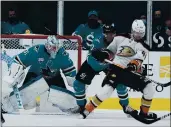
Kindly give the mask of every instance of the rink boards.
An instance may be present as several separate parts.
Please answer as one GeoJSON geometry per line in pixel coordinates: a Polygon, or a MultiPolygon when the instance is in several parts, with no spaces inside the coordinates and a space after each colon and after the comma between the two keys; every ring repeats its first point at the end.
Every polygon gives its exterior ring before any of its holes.
{"type": "MultiPolygon", "coordinates": [[[[149,78],[162,83],[165,83],[170,81],[171,74],[170,73],[170,52],[149,52],[146,59],[143,64],[147,71],[147,75],[149,78]]],[[[151,110],[170,110],[170,87],[166,87],[162,92],[156,92],[154,97],[152,105],[151,110]]],[[[88,97],[90,97],[91,98],[96,92],[100,90],[102,81],[105,75],[103,74],[105,73],[100,73],[100,75],[95,76],[94,80],[93,78],[92,84],[88,87],[87,92],[88,97]]],[[[102,109],[121,109],[120,105],[119,105],[117,96],[116,91],[112,94],[112,97],[106,100],[99,108],[102,109]]],[[[141,98],[142,94],[141,93],[128,88],[129,90],[130,103],[134,108],[139,109],[139,107],[141,102],[141,98]]],[[[75,65],[77,68],[77,51],[73,51],[68,50],[69,54],[75,65]]],[[[7,49],[7,54],[11,56],[11,57],[23,51],[24,50],[18,49],[14,49],[16,50],[10,49],[8,51],[7,49]]],[[[86,51],[82,51],[82,62],[85,60],[88,52],[86,51]]],[[[69,87],[68,87],[71,91],[73,89],[69,87]]]]}

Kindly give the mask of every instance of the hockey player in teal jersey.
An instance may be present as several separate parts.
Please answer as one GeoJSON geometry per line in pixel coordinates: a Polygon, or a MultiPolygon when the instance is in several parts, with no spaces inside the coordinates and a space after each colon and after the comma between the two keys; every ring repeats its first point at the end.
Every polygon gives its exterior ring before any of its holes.
{"type": "MultiPolygon", "coordinates": [[[[76,76],[76,80],[74,81],[74,85],[73,85],[75,92],[75,96],[77,99],[77,104],[81,107],[79,108],[84,108],[85,105],[87,101],[86,100],[86,95],[85,93],[86,85],[90,85],[92,80],[94,77],[94,76],[99,74],[99,72],[104,71],[105,73],[106,69],[107,71],[108,65],[107,63],[101,63],[96,60],[90,53],[87,57],[87,59],[82,65],[79,71],[76,76]]],[[[99,43],[100,42],[104,44],[102,45],[105,47],[99,47],[93,48],[96,50],[107,47],[113,40],[113,39],[116,35],[116,31],[115,28],[114,23],[106,23],[108,24],[104,24],[103,29],[103,33],[100,39],[98,39],[99,43]]],[[[124,108],[124,107],[129,105],[129,103],[127,87],[121,84],[118,84],[117,89],[117,93],[120,100],[119,103],[120,101],[121,106],[123,106],[123,110],[126,114],[127,113],[124,108]]],[[[94,41],[97,41],[95,38],[94,41]]]]}
{"type": "MultiPolygon", "coordinates": [[[[83,49],[90,50],[95,46],[93,45],[96,45],[98,44],[94,44],[94,43],[93,39],[95,38],[99,38],[103,32],[103,30],[102,26],[98,21],[98,13],[95,11],[90,11],[88,14],[88,22],[86,24],[82,24],[77,27],[75,31],[72,35],[76,35],[81,37],[82,39],[82,43],[83,49]]],[[[98,45],[104,45],[103,44],[103,43],[99,43],[98,45]]]]}
{"type": "MultiPolygon", "coordinates": [[[[62,45],[59,41],[55,36],[48,36],[47,40],[44,45],[42,44],[34,46],[17,55],[13,58],[14,61],[10,67],[9,72],[5,75],[3,79],[4,83],[2,84],[7,84],[11,88],[15,85],[13,84],[18,84],[23,80],[22,86],[19,89],[20,93],[22,94],[22,98],[24,109],[30,109],[36,107],[35,102],[36,97],[44,94],[46,95],[44,99],[47,103],[51,103],[51,106],[55,105],[54,106],[59,108],[62,110],[67,109],[67,112],[68,111],[73,108],[78,107],[75,103],[75,99],[74,95],[71,91],[67,90],[65,83],[67,82],[68,86],[72,86],[76,75],[76,69],[74,65],[72,60],[70,59],[69,55],[65,50],[62,45]],[[65,81],[64,83],[63,76],[60,74],[63,73],[65,77],[65,81]],[[66,103],[61,103],[62,101],[63,99],[66,103]],[[24,71],[28,69],[28,73],[26,74],[26,71],[24,71]],[[23,75],[26,75],[24,80],[23,75]],[[66,104],[68,101],[71,104],[66,104]]],[[[17,104],[15,104],[16,100],[13,92],[11,92],[10,95],[10,100],[3,99],[3,108],[9,112],[14,111],[17,109],[17,104]],[[10,102],[11,103],[6,103],[6,102],[10,102]],[[13,106],[10,105],[13,104],[13,106]]],[[[44,104],[40,107],[43,107],[45,103],[42,103],[44,104]]]]}
{"type": "Polygon", "coordinates": [[[26,50],[15,57],[15,61],[20,64],[24,66],[25,68],[29,66],[31,66],[24,82],[24,84],[32,78],[34,78],[40,75],[42,75],[49,85],[55,85],[59,87],[66,88],[65,84],[62,77],[61,78],[60,68],[66,77],[74,77],[76,74],[76,70],[74,64],[73,66],[73,62],[69,57],[69,55],[62,46],[62,44],[58,42],[60,41],[54,36],[48,36],[47,41],[45,44],[46,45],[37,45],[32,47],[27,50],[26,50]]]}

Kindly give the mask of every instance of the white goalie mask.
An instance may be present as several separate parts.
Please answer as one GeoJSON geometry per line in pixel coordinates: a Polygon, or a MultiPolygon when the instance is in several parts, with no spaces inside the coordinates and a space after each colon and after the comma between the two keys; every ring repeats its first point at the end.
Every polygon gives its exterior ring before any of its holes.
{"type": "Polygon", "coordinates": [[[58,51],[62,46],[62,45],[56,37],[57,36],[51,35],[50,36],[49,35],[45,44],[45,48],[46,48],[48,53],[50,54],[51,58],[55,59],[53,58],[55,58],[58,51]]]}
{"type": "Polygon", "coordinates": [[[132,24],[132,35],[135,40],[139,40],[143,38],[145,35],[145,30],[146,28],[142,20],[134,20],[132,24]]]}

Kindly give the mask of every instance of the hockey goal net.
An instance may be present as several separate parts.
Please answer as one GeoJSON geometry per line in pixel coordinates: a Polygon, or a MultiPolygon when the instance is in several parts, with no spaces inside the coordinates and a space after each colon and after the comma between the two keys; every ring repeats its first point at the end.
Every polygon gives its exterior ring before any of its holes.
{"type": "MultiPolygon", "coordinates": [[[[39,44],[43,44],[45,43],[48,36],[49,35],[44,35],[30,34],[32,35],[24,34],[20,34],[14,35],[14,34],[12,35],[1,35],[1,48],[4,48],[9,56],[11,56],[11,57],[20,53],[26,49],[35,45],[39,44]]],[[[77,36],[56,36],[63,45],[63,46],[68,53],[69,53],[70,57],[73,61],[75,66],[79,69],[81,65],[82,48],[81,45],[81,38],[77,36]]]]}

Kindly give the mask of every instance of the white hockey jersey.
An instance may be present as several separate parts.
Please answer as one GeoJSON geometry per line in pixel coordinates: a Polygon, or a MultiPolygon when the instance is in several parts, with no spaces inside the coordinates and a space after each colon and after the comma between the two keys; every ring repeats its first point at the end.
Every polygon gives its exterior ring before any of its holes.
{"type": "Polygon", "coordinates": [[[126,68],[128,63],[132,60],[139,60],[144,61],[144,59],[145,59],[148,52],[148,50],[144,47],[143,46],[141,43],[137,42],[136,42],[132,39],[127,38],[122,36],[119,36],[115,37],[111,44],[106,48],[108,49],[114,53],[115,55],[115,57],[113,61],[114,63],[124,68],[126,68]]]}

